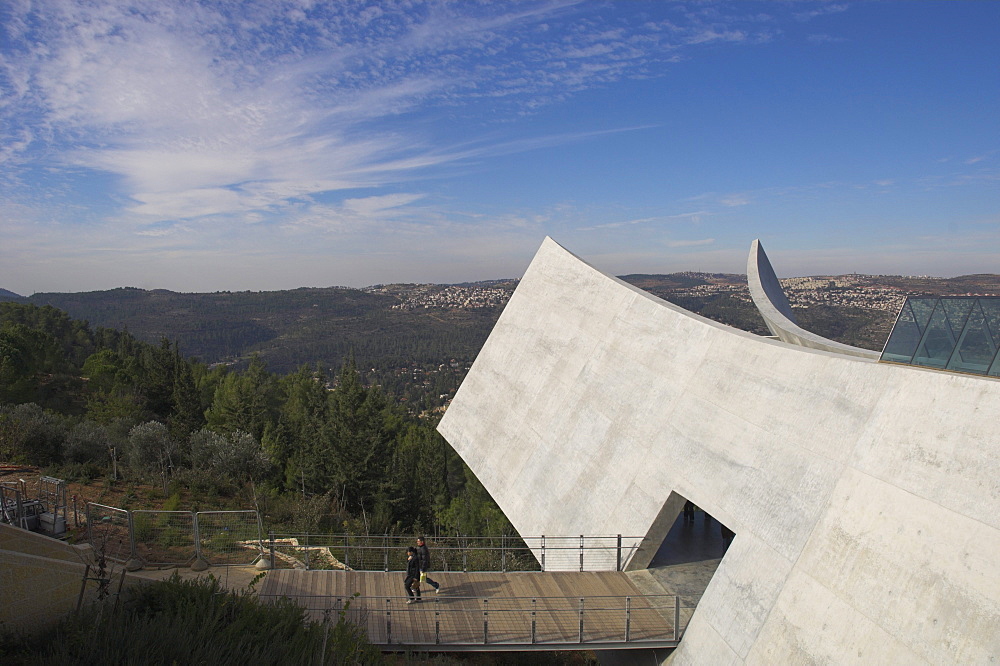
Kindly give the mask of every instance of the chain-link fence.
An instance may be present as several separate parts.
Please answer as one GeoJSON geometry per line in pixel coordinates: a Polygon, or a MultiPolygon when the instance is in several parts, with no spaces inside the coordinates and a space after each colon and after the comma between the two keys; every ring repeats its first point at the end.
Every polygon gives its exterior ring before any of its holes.
{"type": "Polygon", "coordinates": [[[197,556],[195,537],[195,514],[187,511],[164,511],[139,510],[131,512],[136,556],[146,565],[187,565],[194,561],[197,556]]]}
{"type": "Polygon", "coordinates": [[[256,511],[213,511],[207,512],[139,510],[131,511],[88,502],[87,517],[89,541],[96,551],[103,552],[108,559],[123,563],[136,559],[143,565],[189,565],[198,560],[216,566],[253,564],[264,554],[263,537],[260,518],[256,511]]]}
{"type": "Polygon", "coordinates": [[[262,531],[259,515],[256,511],[214,511],[197,513],[198,540],[200,556],[210,565],[248,565],[254,563],[263,553],[262,531]]]}
{"type": "Polygon", "coordinates": [[[108,560],[121,563],[125,563],[133,557],[134,550],[132,536],[131,516],[129,512],[125,510],[94,503],[87,503],[87,527],[88,541],[97,553],[102,554],[108,560]]]}

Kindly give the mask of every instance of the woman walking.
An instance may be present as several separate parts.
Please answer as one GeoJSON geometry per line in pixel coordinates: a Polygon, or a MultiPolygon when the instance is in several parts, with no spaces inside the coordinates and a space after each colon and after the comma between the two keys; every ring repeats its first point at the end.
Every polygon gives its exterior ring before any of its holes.
{"type": "Polygon", "coordinates": [[[416,548],[410,545],[407,549],[406,575],[404,582],[407,594],[411,598],[405,603],[412,604],[421,601],[420,580],[420,564],[416,548]]]}

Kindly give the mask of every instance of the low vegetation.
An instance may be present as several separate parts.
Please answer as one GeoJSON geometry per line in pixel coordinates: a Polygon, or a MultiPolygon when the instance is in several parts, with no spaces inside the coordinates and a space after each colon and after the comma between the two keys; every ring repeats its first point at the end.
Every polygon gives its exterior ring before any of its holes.
{"type": "Polygon", "coordinates": [[[174,578],[124,589],[120,604],[108,599],[60,622],[54,629],[35,636],[8,633],[0,638],[0,654],[5,664],[240,664],[372,664],[384,662],[380,651],[371,645],[361,630],[341,614],[320,622],[308,620],[305,610],[286,600],[272,604],[260,602],[250,591],[227,591],[212,577],[184,580],[174,578]]]}

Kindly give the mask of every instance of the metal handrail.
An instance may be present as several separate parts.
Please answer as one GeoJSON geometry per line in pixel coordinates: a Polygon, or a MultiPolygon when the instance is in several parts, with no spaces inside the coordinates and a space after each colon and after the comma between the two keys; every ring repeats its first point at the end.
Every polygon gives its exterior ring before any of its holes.
{"type": "MultiPolygon", "coordinates": [[[[402,641],[393,641],[393,634],[400,635],[399,625],[410,618],[423,620],[429,612],[434,614],[434,638],[421,641],[411,641],[408,645],[486,645],[492,643],[505,645],[565,645],[594,643],[659,644],[675,644],[682,637],[691,616],[687,613],[682,626],[682,611],[693,611],[701,595],[605,595],[565,597],[544,596],[528,597],[468,597],[452,596],[423,598],[424,604],[409,605],[410,598],[403,596],[374,596],[368,598],[385,602],[373,607],[344,609],[344,601],[353,602],[356,596],[295,595],[295,602],[308,611],[329,613],[342,612],[374,622],[373,627],[384,633],[385,641],[372,640],[381,644],[403,645],[402,641]],[[554,618],[572,613],[577,620],[576,640],[546,639],[538,635],[538,623],[547,617],[554,618]],[[462,639],[450,640],[442,636],[441,621],[455,616],[471,616],[482,623],[482,634],[465,632],[462,639]],[[637,638],[634,634],[637,614],[657,613],[667,625],[669,633],[652,638],[637,638]],[[519,616],[523,621],[520,640],[510,639],[511,627],[519,616]],[[498,639],[495,628],[500,625],[506,638],[498,639]],[[602,638],[587,638],[595,632],[602,634],[602,638]],[[455,607],[463,602],[466,607],[455,607]]],[[[261,599],[281,599],[285,594],[259,594],[261,599]]],[[[466,628],[475,624],[465,623],[466,628]]]]}
{"type": "MultiPolygon", "coordinates": [[[[430,544],[434,553],[435,569],[442,571],[546,571],[554,557],[564,564],[570,563],[566,555],[579,554],[576,567],[579,571],[596,570],[622,570],[644,541],[644,537],[615,535],[530,536],[503,535],[494,537],[474,536],[437,536],[430,544]],[[476,560],[471,567],[491,564],[471,555],[493,553],[495,561],[487,568],[470,568],[470,558],[476,560]],[[587,553],[601,553],[600,566],[588,568],[587,553]]],[[[272,551],[275,545],[299,552],[307,569],[313,568],[309,551],[328,549],[332,558],[334,552],[340,555],[339,563],[343,568],[361,571],[396,571],[405,569],[404,547],[413,544],[413,537],[400,535],[302,534],[272,534],[269,541],[272,551]]]]}

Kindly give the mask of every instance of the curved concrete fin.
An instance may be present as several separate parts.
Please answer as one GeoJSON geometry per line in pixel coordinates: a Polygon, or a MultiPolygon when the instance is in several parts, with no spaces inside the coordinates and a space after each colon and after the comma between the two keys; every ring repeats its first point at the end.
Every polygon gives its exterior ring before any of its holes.
{"type": "Polygon", "coordinates": [[[877,352],[836,342],[805,330],[797,325],[792,309],[759,239],[755,239],[751,245],[747,268],[748,287],[753,301],[772,335],[784,342],[805,347],[877,360],[881,354],[877,352]]]}
{"type": "Polygon", "coordinates": [[[797,323],[791,307],[769,260],[759,240],[755,239],[752,243],[748,263],[747,275],[750,289],[756,304],[758,300],[753,293],[756,286],[762,291],[765,301],[791,322],[797,323]]]}

